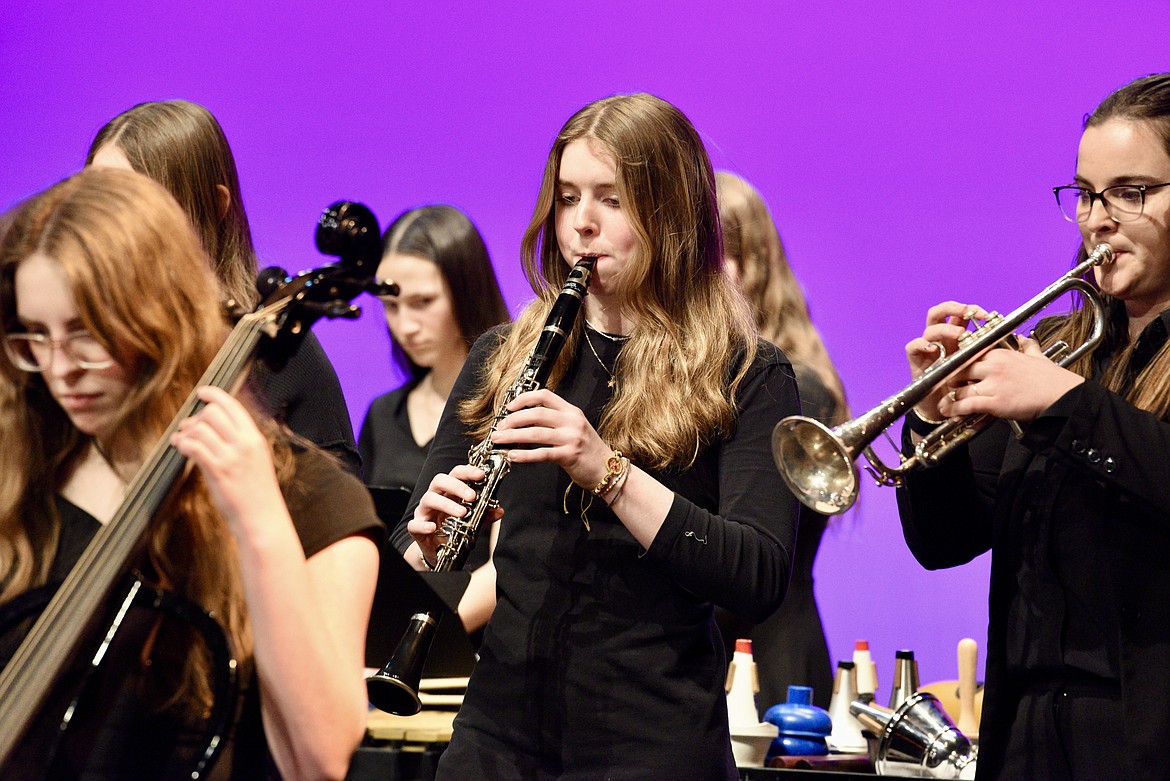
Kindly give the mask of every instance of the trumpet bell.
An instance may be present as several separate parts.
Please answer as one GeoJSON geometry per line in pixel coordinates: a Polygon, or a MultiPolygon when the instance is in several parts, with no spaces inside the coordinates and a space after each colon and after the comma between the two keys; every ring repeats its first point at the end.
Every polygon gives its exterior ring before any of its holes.
{"type": "Polygon", "coordinates": [[[858,474],[852,457],[839,437],[828,427],[815,419],[799,416],[784,418],[775,426],[772,436],[772,454],[777,467],[787,486],[804,505],[822,514],[830,515],[842,513],[854,504],[858,491],[858,474]]]}

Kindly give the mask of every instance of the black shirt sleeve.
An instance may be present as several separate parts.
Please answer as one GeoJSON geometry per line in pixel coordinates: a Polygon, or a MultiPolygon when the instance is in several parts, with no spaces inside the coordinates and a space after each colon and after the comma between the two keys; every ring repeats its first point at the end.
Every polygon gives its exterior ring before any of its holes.
{"type": "Polygon", "coordinates": [[[339,379],[322,346],[311,330],[304,337],[283,367],[275,371],[264,362],[258,362],[251,372],[250,384],[266,410],[295,433],[337,456],[350,472],[361,475],[361,461],[354,438],[353,429],[339,379]]]}
{"type": "Polygon", "coordinates": [[[426,491],[433,477],[438,474],[445,474],[455,467],[468,462],[468,452],[473,442],[458,414],[458,404],[476,392],[483,365],[491,354],[500,345],[502,336],[511,327],[506,325],[494,328],[482,335],[473,345],[453,386],[425,460],[402,520],[391,532],[391,540],[395,548],[402,552],[411,544],[412,540],[405,523],[412,517],[421,497],[426,491]]]}
{"type": "Polygon", "coordinates": [[[645,556],[666,568],[672,578],[689,591],[754,622],[762,621],[780,605],[786,592],[792,565],[799,504],[778,475],[771,453],[772,430],[783,417],[801,412],[792,365],[771,345],[761,341],[756,362],[740,389],[737,400],[738,414],[733,433],[716,446],[718,473],[718,513],[704,509],[677,492],[668,515],[645,556]]]}

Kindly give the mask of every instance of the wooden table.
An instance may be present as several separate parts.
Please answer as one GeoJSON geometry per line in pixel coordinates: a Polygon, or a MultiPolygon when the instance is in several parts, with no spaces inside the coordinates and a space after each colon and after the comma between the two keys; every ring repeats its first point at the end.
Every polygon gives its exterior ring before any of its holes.
{"type": "MultiPolygon", "coordinates": [[[[347,781],[433,781],[438,760],[452,736],[452,725],[456,712],[428,710],[409,717],[396,716],[371,709],[367,727],[367,738],[354,756],[347,781]]],[[[772,760],[773,768],[740,768],[741,780],[746,781],[865,781],[873,779],[872,770],[867,774],[861,768],[867,763],[845,757],[803,758],[791,757],[772,760]]]]}

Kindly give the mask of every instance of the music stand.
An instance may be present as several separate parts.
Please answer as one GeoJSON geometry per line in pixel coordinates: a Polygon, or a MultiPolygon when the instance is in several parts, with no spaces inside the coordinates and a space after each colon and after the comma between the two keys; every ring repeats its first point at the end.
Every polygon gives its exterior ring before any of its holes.
{"type": "MultiPolygon", "coordinates": [[[[378,581],[367,632],[365,659],[367,668],[381,669],[391,657],[415,613],[426,611],[441,619],[422,672],[423,678],[460,678],[469,676],[475,661],[475,653],[471,641],[454,611],[470,580],[469,572],[420,573],[412,569],[387,538],[382,544],[378,581]]],[[[410,497],[411,489],[404,487],[369,486],[379,516],[391,530],[401,521],[410,497]]]]}

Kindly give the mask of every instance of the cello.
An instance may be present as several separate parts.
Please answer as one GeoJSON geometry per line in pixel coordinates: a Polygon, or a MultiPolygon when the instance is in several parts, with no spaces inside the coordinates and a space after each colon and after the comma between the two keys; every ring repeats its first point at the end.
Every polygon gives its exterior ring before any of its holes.
{"type": "MultiPolygon", "coordinates": [[[[106,704],[92,700],[117,691],[117,684],[101,681],[112,650],[124,642],[132,611],[145,608],[187,621],[212,660],[212,704],[203,729],[165,762],[166,776],[196,780],[205,777],[214,765],[236,708],[236,666],[226,636],[214,618],[177,596],[153,588],[131,573],[144,548],[149,524],[187,467],[187,460],[169,444],[180,423],[204,407],[193,389],[127,488],[124,498],[111,521],[98,530],[67,577],[48,598],[43,587],[3,607],[10,621],[26,621],[40,609],[37,618],[0,674],[0,778],[49,779],[76,777],[88,746],[83,745],[106,704]]],[[[394,284],[378,282],[373,275],[382,253],[377,219],[364,205],[342,201],[327,208],[317,222],[317,249],[340,260],[291,277],[278,269],[266,269],[260,280],[262,302],[256,310],[242,315],[198,384],[237,392],[258,355],[277,363],[290,353],[317,318],[357,317],[360,310],[350,302],[360,293],[394,294],[394,284]]]]}

